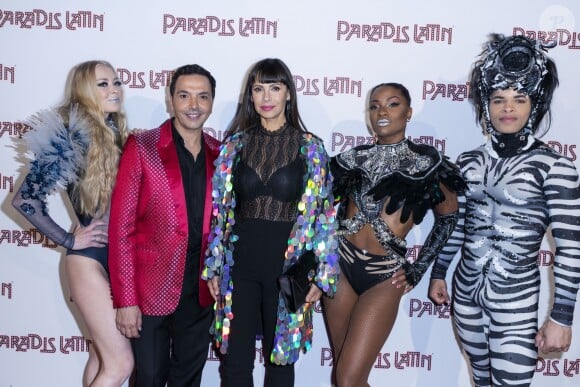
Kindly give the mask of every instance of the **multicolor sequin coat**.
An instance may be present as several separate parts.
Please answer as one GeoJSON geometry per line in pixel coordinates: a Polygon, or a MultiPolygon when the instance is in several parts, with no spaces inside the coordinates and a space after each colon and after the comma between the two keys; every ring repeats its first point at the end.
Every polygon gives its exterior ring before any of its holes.
{"type": "MultiPolygon", "coordinates": [[[[306,172],[304,178],[304,192],[298,204],[298,216],[289,236],[284,271],[294,263],[304,250],[314,250],[319,263],[314,282],[323,292],[332,297],[336,290],[339,271],[336,234],[336,213],[333,205],[332,178],[328,167],[329,159],[321,140],[309,133],[304,133],[300,151],[306,163],[306,172]]],[[[215,306],[215,320],[211,328],[211,332],[221,353],[227,353],[230,321],[234,318],[232,306],[232,295],[233,283],[230,272],[234,263],[234,247],[238,237],[232,232],[235,221],[236,194],[233,189],[233,172],[240,158],[240,151],[243,146],[244,133],[237,133],[221,147],[213,180],[213,217],[204,271],[202,277],[208,280],[216,276],[220,277],[220,296],[215,306]]],[[[312,304],[305,304],[295,313],[289,313],[281,296],[278,305],[275,340],[270,358],[274,364],[291,364],[297,361],[301,351],[305,352],[311,348],[312,336],[312,304]]]]}

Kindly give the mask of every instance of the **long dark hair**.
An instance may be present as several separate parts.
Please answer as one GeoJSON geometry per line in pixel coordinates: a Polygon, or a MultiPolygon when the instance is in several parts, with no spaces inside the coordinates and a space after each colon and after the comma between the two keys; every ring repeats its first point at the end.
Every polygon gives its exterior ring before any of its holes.
{"type": "Polygon", "coordinates": [[[226,133],[225,139],[238,132],[245,131],[250,128],[260,124],[260,117],[255,109],[251,98],[253,85],[257,82],[262,83],[283,83],[288,89],[290,99],[286,101],[285,112],[286,122],[293,127],[306,132],[307,130],[298,112],[296,87],[290,70],[282,60],[275,58],[267,58],[261,60],[253,65],[247,77],[240,103],[233,119],[226,133]]]}

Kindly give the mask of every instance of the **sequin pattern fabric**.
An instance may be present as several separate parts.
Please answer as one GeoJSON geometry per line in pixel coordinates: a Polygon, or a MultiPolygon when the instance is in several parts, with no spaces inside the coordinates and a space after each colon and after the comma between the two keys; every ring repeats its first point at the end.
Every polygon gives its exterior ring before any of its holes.
{"type": "MultiPolygon", "coordinates": [[[[304,134],[300,150],[306,162],[305,188],[297,208],[298,216],[289,236],[285,268],[294,263],[304,249],[314,250],[319,263],[315,282],[327,295],[332,296],[335,291],[339,272],[335,224],[336,220],[331,187],[332,178],[328,169],[328,157],[320,140],[309,134],[304,134]]],[[[211,331],[221,352],[227,353],[230,320],[234,318],[231,308],[233,283],[230,277],[230,268],[234,265],[233,256],[233,244],[238,238],[232,232],[232,227],[235,223],[234,212],[236,201],[232,183],[233,171],[243,145],[243,132],[232,137],[222,148],[216,164],[216,170],[213,180],[213,221],[203,278],[208,279],[219,275],[221,296],[215,307],[215,319],[211,331]]],[[[291,364],[297,362],[300,352],[311,349],[312,335],[312,307],[307,303],[295,313],[288,312],[281,297],[279,301],[275,341],[270,360],[276,364],[291,364]]]]}
{"type": "Polygon", "coordinates": [[[394,173],[411,176],[425,173],[440,164],[428,156],[418,153],[410,149],[407,139],[399,143],[390,145],[376,145],[370,148],[360,149],[354,148],[337,156],[337,160],[342,167],[349,170],[356,168],[361,170],[365,177],[362,181],[362,187],[354,192],[354,199],[359,209],[364,212],[368,219],[373,219],[378,217],[387,198],[378,201],[367,192],[383,179],[394,173]]]}
{"type": "MultiPolygon", "coordinates": [[[[167,315],[173,312],[178,304],[182,285],[188,240],[187,211],[178,158],[171,136],[171,123],[169,119],[162,127],[129,136],[121,158],[117,180],[112,199],[109,235],[109,264],[114,306],[117,308],[138,305],[143,313],[149,315],[167,315]]],[[[217,152],[217,140],[205,135],[206,157],[213,146],[217,152]]]]}

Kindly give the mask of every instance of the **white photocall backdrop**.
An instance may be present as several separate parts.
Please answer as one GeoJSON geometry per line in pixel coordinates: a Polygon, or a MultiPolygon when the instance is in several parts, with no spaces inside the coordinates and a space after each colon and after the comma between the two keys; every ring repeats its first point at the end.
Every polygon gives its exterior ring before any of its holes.
{"type": "MultiPolygon", "coordinates": [[[[299,94],[299,107],[307,127],[324,139],[329,154],[335,154],[370,139],[365,119],[365,101],[372,85],[392,81],[404,83],[412,94],[414,114],[406,132],[413,141],[431,143],[454,160],[460,152],[476,147],[484,141],[467,100],[469,70],[489,32],[520,34],[558,41],[550,53],[558,65],[561,85],[554,97],[552,130],[542,139],[575,161],[579,139],[577,117],[578,107],[580,39],[576,18],[580,18],[580,4],[577,0],[518,2],[491,0],[482,2],[444,1],[395,2],[391,0],[266,2],[261,0],[202,2],[180,0],[161,2],[3,0],[0,4],[0,181],[1,224],[0,245],[0,387],[47,386],[79,386],[90,340],[76,318],[61,264],[64,249],[56,247],[11,208],[10,200],[22,177],[23,150],[17,140],[25,129],[19,122],[39,110],[60,103],[67,73],[74,64],[96,58],[111,61],[124,84],[125,102],[130,128],[154,128],[167,118],[166,89],[172,69],[187,63],[199,63],[217,78],[215,106],[205,129],[220,139],[236,108],[244,76],[251,65],[263,57],[279,57],[287,63],[294,74],[299,94]]],[[[376,361],[369,380],[372,386],[470,386],[469,368],[454,335],[449,309],[437,307],[427,299],[427,280],[402,298],[397,323],[376,361]]],[[[580,386],[580,312],[576,312],[573,344],[566,354],[540,355],[533,386],[580,386]]],[[[323,319],[317,308],[313,349],[296,364],[296,385],[329,387],[332,361],[323,319]]],[[[550,266],[553,258],[553,243],[547,238],[538,257],[542,275],[541,322],[547,317],[553,287],[550,266]]],[[[50,213],[66,227],[72,225],[70,208],[61,194],[50,197],[50,213]]],[[[409,254],[417,254],[433,220],[429,216],[421,226],[413,229],[408,238],[409,254]]],[[[209,350],[202,386],[219,386],[218,361],[209,350]]],[[[255,376],[256,385],[262,385],[263,365],[257,349],[255,376]]]]}

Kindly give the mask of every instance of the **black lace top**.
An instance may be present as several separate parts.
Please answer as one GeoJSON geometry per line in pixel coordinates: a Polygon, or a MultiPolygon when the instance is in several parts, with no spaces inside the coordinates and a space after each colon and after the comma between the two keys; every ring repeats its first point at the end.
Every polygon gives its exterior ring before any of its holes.
{"type": "Polygon", "coordinates": [[[286,125],[275,131],[268,131],[261,126],[249,129],[244,139],[244,144],[241,151],[240,160],[234,172],[234,186],[237,201],[236,218],[240,221],[247,219],[260,219],[278,221],[296,221],[297,211],[297,204],[304,189],[303,182],[305,171],[305,162],[300,156],[300,150],[302,134],[298,129],[286,125]]]}

